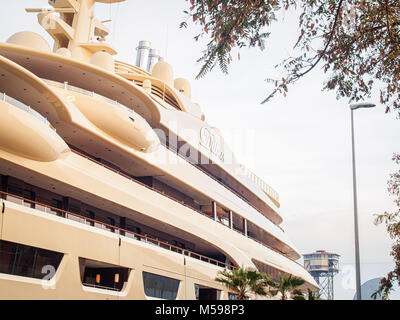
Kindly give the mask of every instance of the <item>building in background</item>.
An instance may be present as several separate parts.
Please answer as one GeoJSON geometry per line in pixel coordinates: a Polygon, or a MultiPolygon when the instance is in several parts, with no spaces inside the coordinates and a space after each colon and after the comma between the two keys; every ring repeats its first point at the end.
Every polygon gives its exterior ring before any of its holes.
{"type": "Polygon", "coordinates": [[[334,300],[334,292],[333,279],[335,275],[339,272],[339,255],[335,253],[328,252],[324,250],[317,250],[316,252],[303,255],[304,261],[304,266],[307,271],[312,275],[320,287],[320,293],[322,298],[326,298],[328,300],[334,300]]]}
{"type": "MultiPolygon", "coordinates": [[[[364,300],[375,300],[370,296],[377,291],[380,285],[380,279],[382,278],[374,278],[364,282],[361,286],[361,299],[364,300]]],[[[378,294],[377,296],[377,300],[383,299],[382,298],[382,296],[378,294]]],[[[354,294],[353,300],[356,300],[356,294],[354,294]]]]}

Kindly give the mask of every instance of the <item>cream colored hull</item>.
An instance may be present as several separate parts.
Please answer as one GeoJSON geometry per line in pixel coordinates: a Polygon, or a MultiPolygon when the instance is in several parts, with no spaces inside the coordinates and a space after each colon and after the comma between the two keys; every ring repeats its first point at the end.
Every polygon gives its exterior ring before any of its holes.
{"type": "MultiPolygon", "coordinates": [[[[256,268],[257,263],[281,273],[288,273],[303,278],[306,282],[304,288],[318,289],[318,285],[307,271],[295,261],[300,255],[280,226],[279,201],[277,194],[260,179],[252,175],[240,175],[235,172],[241,167],[232,155],[232,163],[225,162],[225,155],[215,146],[200,141],[201,132],[217,132],[205,122],[200,109],[173,87],[173,81],[164,81],[162,73],[149,74],[115,61],[110,55],[99,51],[115,52],[104,43],[86,43],[84,34],[92,32],[88,18],[92,11],[95,0],[80,0],[79,13],[69,27],[60,18],[54,19],[55,50],[64,43],[58,37],[60,32],[72,41],[62,52],[72,54],[65,56],[53,53],[39,37],[27,32],[16,35],[9,44],[0,44],[0,89],[26,106],[30,106],[44,117],[45,121],[14,102],[0,101],[3,125],[0,129],[0,176],[17,180],[30,186],[47,192],[50,198],[55,195],[90,206],[120,219],[129,219],[161,233],[186,242],[198,250],[225,260],[226,264],[206,257],[202,258],[189,250],[173,251],[170,243],[162,245],[156,240],[136,239],[117,228],[108,230],[100,223],[88,225],[84,217],[78,217],[65,211],[65,217],[57,216],[41,203],[29,204],[17,196],[33,190],[20,189],[18,194],[8,192],[8,181],[6,187],[0,186],[0,240],[61,253],[63,257],[52,279],[18,276],[10,273],[0,273],[0,299],[154,299],[145,295],[143,271],[179,280],[177,299],[196,299],[195,284],[221,290],[221,299],[228,299],[227,289],[214,281],[217,273],[230,265],[256,268]],[[158,129],[167,129],[170,136],[182,134],[171,125],[175,120],[186,129],[195,130],[197,137],[194,146],[220,166],[222,180],[183,159],[160,138],[158,129]],[[131,270],[121,291],[83,285],[81,258],[131,270]],[[156,177],[164,189],[158,190],[139,181],[156,177]],[[229,211],[229,224],[218,223],[218,214],[226,216],[229,211]],[[234,227],[234,219],[243,223],[243,230],[234,227]],[[166,195],[164,191],[175,192],[175,197],[166,195]],[[252,239],[246,224],[252,227],[252,239]],[[73,85],[63,83],[68,79],[73,85]]],[[[42,22],[47,13],[41,13],[38,18],[42,22]]],[[[227,147],[224,152],[232,154],[227,147]]]]}
{"type": "MultiPolygon", "coordinates": [[[[177,299],[195,299],[194,283],[224,289],[216,284],[213,279],[219,268],[205,262],[163,249],[151,244],[121,236],[76,222],[6,201],[5,210],[0,219],[2,226],[1,239],[64,253],[64,256],[53,280],[42,280],[4,274],[0,274],[0,299],[147,299],[144,293],[142,270],[181,280],[178,292],[177,299]],[[78,257],[84,257],[132,269],[128,281],[120,292],[83,286],[81,282],[78,257]]],[[[228,298],[225,291],[220,298],[228,298]]]]}

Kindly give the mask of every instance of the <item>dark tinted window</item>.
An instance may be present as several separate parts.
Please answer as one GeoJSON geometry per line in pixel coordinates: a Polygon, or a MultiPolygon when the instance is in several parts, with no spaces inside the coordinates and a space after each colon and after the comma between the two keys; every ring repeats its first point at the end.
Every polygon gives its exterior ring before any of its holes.
{"type": "Polygon", "coordinates": [[[55,274],[49,274],[50,269],[56,271],[64,254],[56,252],[11,242],[0,240],[0,273],[4,273],[21,276],[43,279],[45,276],[47,281],[55,274]]]}
{"type": "Polygon", "coordinates": [[[204,285],[194,284],[195,288],[196,300],[219,300],[220,298],[220,290],[214,288],[203,286],[204,285]]]}
{"type": "Polygon", "coordinates": [[[238,300],[238,295],[236,294],[228,293],[229,300],[238,300]]]}
{"type": "Polygon", "coordinates": [[[143,272],[143,279],[145,294],[150,297],[154,297],[159,298],[172,300],[176,299],[177,294],[180,281],[175,279],[154,274],[146,272],[143,272]]]}

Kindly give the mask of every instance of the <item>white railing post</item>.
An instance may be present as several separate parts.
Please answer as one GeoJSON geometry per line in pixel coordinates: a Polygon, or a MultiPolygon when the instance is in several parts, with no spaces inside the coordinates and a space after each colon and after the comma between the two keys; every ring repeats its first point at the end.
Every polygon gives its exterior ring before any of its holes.
{"type": "Polygon", "coordinates": [[[217,211],[216,202],[214,201],[212,201],[212,212],[214,220],[215,221],[217,221],[217,211]]]}

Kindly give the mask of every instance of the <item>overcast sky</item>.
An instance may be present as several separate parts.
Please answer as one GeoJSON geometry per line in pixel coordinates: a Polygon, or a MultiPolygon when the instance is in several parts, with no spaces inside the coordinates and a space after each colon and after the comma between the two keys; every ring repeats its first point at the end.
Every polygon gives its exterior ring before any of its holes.
{"type": "MultiPolygon", "coordinates": [[[[158,0],[136,1],[130,0],[120,4],[110,5],[98,4],[95,14],[102,20],[111,18],[110,28],[117,32],[108,37],[119,53],[117,59],[134,64],[136,56],[135,48],[140,40],[150,40],[154,48],[159,49],[173,67],[175,76],[189,79],[192,85],[193,100],[199,103],[209,124],[219,128],[243,163],[279,192],[284,229],[301,253],[308,253],[322,248],[341,255],[340,272],[335,281],[335,299],[352,299],[354,294],[354,239],[350,115],[347,99],[336,100],[335,92],[321,92],[325,76],[319,67],[289,89],[287,98],[278,96],[265,105],[259,104],[272,90],[263,79],[277,76],[274,66],[290,54],[297,35],[297,27],[294,15],[289,13],[271,29],[272,35],[264,51],[246,49],[241,51],[239,62],[235,53],[229,69],[229,75],[225,75],[217,68],[201,80],[194,80],[201,65],[196,62],[205,46],[206,41],[196,42],[192,39],[199,30],[190,23],[187,29],[179,29],[179,23],[185,19],[183,12],[189,6],[185,0],[158,0]]],[[[391,158],[394,152],[399,152],[400,121],[394,113],[384,114],[385,107],[379,104],[379,94],[375,93],[369,100],[378,104],[375,109],[360,109],[355,112],[355,131],[362,283],[372,278],[384,276],[394,266],[390,254],[391,242],[383,226],[373,226],[373,214],[394,210],[393,200],[387,192],[388,175],[397,169],[391,158]]],[[[38,26],[36,15],[23,12],[25,7],[47,7],[47,0],[21,0],[8,3],[8,10],[0,10],[0,41],[4,41],[15,32],[26,30],[38,32],[50,41],[50,37],[38,26]]],[[[391,297],[399,299],[399,293],[391,297]]]]}

